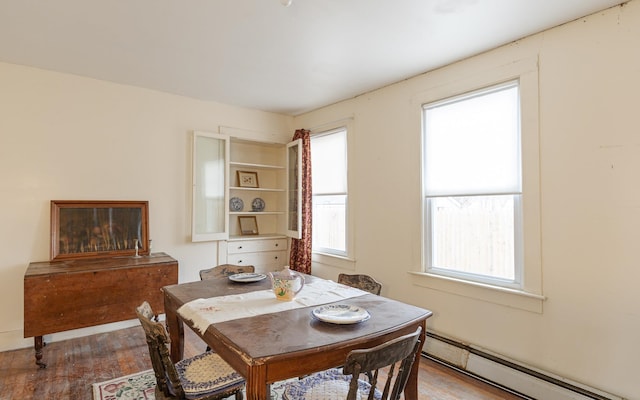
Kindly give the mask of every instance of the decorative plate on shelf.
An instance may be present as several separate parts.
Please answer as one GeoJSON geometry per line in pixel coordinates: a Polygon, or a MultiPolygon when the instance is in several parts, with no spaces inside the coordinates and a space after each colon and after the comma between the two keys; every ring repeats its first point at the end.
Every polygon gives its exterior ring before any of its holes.
{"type": "Polygon", "coordinates": [[[252,211],[256,212],[260,212],[264,211],[265,207],[265,203],[263,199],[259,198],[255,198],[252,202],[252,211]]]}
{"type": "Polygon", "coordinates": [[[244,204],[242,199],[238,197],[232,197],[230,200],[230,206],[229,204],[230,211],[242,211],[244,204]]]}
{"type": "Polygon", "coordinates": [[[264,274],[258,273],[237,273],[239,274],[235,274],[228,276],[231,281],[244,283],[245,282],[255,282],[260,281],[267,278],[265,277],[268,277],[264,274]]]}
{"type": "Polygon", "coordinates": [[[312,315],[316,318],[322,321],[337,324],[353,324],[366,321],[371,317],[368,311],[360,307],[342,304],[331,304],[317,307],[312,311],[312,315]]]}

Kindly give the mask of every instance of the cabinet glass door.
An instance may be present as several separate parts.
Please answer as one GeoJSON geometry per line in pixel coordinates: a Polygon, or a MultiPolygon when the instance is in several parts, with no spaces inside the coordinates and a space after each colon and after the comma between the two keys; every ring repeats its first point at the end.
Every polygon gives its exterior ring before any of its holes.
{"type": "Polygon", "coordinates": [[[227,137],[219,134],[200,132],[194,132],[193,136],[192,151],[193,164],[192,181],[192,242],[204,241],[223,240],[228,239],[228,215],[226,208],[228,193],[227,171],[228,167],[229,141],[227,137]]]}
{"type": "Polygon", "coordinates": [[[298,239],[301,239],[301,233],[302,215],[301,211],[302,207],[302,165],[301,159],[302,151],[302,139],[287,143],[287,222],[287,236],[298,239]]]}

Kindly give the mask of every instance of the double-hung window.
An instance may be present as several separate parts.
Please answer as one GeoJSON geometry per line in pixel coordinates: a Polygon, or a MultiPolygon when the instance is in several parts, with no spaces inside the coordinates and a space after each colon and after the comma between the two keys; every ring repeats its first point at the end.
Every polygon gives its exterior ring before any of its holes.
{"type": "Polygon", "coordinates": [[[423,105],[423,203],[425,219],[425,271],[432,274],[515,289],[521,289],[523,266],[522,192],[522,178],[519,81],[515,80],[423,105]]]}
{"type": "Polygon", "coordinates": [[[339,128],[312,135],[311,140],[312,186],[313,219],[312,234],[312,248],[314,252],[347,257],[348,252],[347,245],[347,206],[348,202],[347,171],[347,128],[339,128]]]}

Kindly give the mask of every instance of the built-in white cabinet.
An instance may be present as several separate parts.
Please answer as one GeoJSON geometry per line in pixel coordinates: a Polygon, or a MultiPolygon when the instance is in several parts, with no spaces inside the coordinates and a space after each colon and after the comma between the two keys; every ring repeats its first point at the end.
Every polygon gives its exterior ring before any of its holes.
{"type": "Polygon", "coordinates": [[[229,174],[228,178],[230,183],[229,192],[230,201],[228,205],[229,213],[230,240],[242,238],[246,239],[248,235],[243,235],[241,231],[240,217],[256,217],[258,238],[278,236],[285,236],[286,216],[286,173],[284,153],[285,146],[281,144],[274,144],[255,142],[231,138],[230,147],[229,174]],[[246,176],[252,177],[249,183],[241,181],[246,176]],[[236,205],[235,209],[231,209],[232,204],[236,205]]]}
{"type": "Polygon", "coordinates": [[[301,149],[301,141],[289,143],[274,143],[237,137],[221,130],[222,134],[207,134],[194,131],[193,216],[193,241],[218,240],[218,264],[254,265],[259,272],[278,270],[289,263],[289,237],[300,238],[300,225],[301,185],[300,178],[301,168],[299,156],[301,149]],[[242,233],[240,221],[248,216],[251,228],[242,233]],[[252,231],[255,217],[255,233],[247,234],[252,231]]]}
{"type": "Polygon", "coordinates": [[[257,272],[264,272],[280,270],[283,266],[288,264],[289,257],[288,248],[288,242],[287,238],[266,238],[254,240],[242,238],[231,240],[227,243],[227,263],[237,265],[251,265],[255,266],[257,272]]]}

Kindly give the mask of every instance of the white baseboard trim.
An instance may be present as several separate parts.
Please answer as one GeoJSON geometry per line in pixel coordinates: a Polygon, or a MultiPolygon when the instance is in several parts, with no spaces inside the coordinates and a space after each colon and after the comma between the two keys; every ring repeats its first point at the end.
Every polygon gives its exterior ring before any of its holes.
{"type": "Polygon", "coordinates": [[[426,355],[464,372],[493,384],[521,395],[525,398],[544,400],[623,400],[625,399],[585,385],[562,378],[546,372],[537,370],[496,355],[472,347],[428,331],[427,338],[423,351],[426,355]]]}
{"type": "MultiPolygon", "coordinates": [[[[42,336],[45,343],[51,343],[95,334],[104,333],[141,325],[137,319],[128,320],[89,327],[66,331],[46,335],[42,336]]],[[[23,338],[23,330],[16,330],[7,332],[0,332],[0,352],[26,348],[34,346],[34,338],[23,338]]],[[[164,313],[159,317],[162,321],[164,318],[164,313]]],[[[44,350],[46,352],[46,346],[44,350]]]]}

